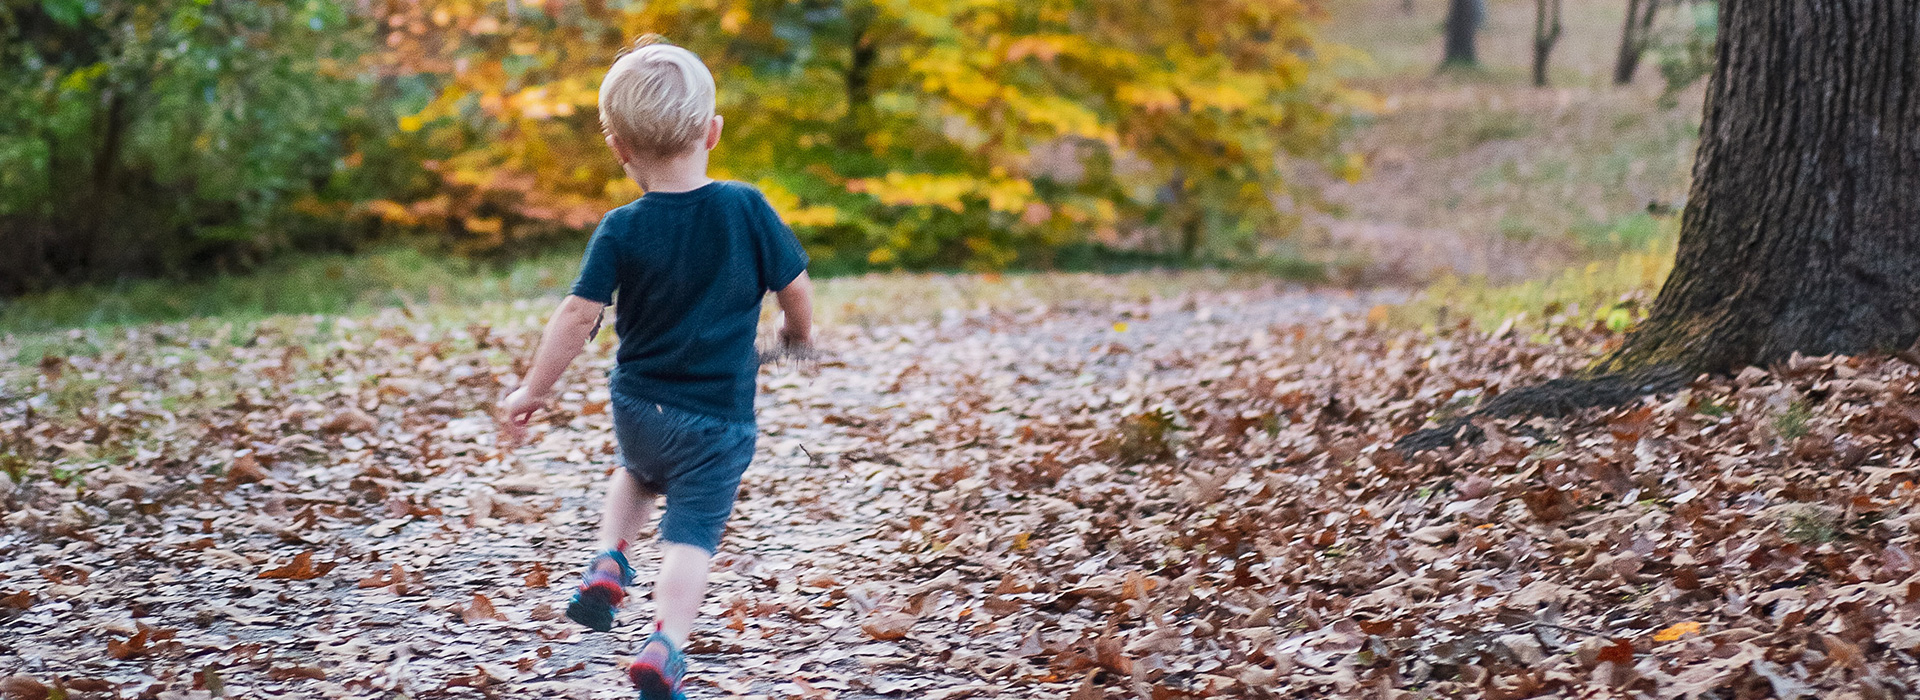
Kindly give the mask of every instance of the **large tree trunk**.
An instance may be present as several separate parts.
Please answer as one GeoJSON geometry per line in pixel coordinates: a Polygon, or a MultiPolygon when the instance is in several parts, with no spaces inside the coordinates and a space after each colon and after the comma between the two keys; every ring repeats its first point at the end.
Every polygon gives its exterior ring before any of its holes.
{"type": "Polygon", "coordinates": [[[1548,65],[1551,53],[1562,33],[1561,0],[1536,0],[1536,20],[1533,47],[1533,79],[1535,87],[1545,87],[1549,84],[1548,65]]]}
{"type": "Polygon", "coordinates": [[[1796,352],[1812,355],[1907,348],[1920,336],[1920,4],[1910,0],[1726,0],[1721,9],[1717,62],[1710,80],[1691,192],[1683,217],[1676,264],[1646,320],[1598,369],[1616,371],[1662,366],[1720,373],[1781,360],[1796,352]]]}
{"type": "Polygon", "coordinates": [[[1476,36],[1484,17],[1484,0],[1450,0],[1445,27],[1445,43],[1442,67],[1477,67],[1476,36]]]}

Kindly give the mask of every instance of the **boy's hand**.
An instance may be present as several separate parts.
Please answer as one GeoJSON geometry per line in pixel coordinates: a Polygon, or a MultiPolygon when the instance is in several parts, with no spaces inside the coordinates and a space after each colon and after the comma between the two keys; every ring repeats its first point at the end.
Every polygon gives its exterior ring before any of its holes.
{"type": "Polygon", "coordinates": [[[525,436],[527,426],[532,414],[546,404],[546,397],[535,396],[524,387],[514,390],[500,402],[499,411],[501,417],[500,428],[504,445],[510,447],[518,445],[525,436]]]}
{"type": "Polygon", "coordinates": [[[799,353],[812,353],[812,344],[809,329],[803,327],[799,328],[789,325],[782,328],[779,336],[783,350],[799,353]]]}

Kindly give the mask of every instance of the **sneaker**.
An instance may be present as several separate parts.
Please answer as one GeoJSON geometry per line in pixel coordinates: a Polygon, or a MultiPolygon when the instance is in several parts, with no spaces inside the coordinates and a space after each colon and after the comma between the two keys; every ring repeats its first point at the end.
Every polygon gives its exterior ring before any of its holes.
{"type": "Polygon", "coordinates": [[[629,564],[622,547],[599,553],[591,561],[581,583],[567,607],[566,614],[569,619],[597,631],[606,632],[611,630],[615,610],[625,598],[625,587],[633,583],[635,572],[629,564]]]}
{"type": "Polygon", "coordinates": [[[628,668],[629,678],[639,690],[641,700],[687,700],[683,688],[686,665],[684,654],[664,633],[663,629],[656,623],[656,630],[642,647],[642,652],[628,668]]]}

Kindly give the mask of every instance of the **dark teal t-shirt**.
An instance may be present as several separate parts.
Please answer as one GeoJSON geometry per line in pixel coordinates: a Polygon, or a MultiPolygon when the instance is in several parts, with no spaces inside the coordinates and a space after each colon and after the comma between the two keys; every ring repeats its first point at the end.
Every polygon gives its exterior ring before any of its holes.
{"type": "Polygon", "coordinates": [[[758,190],[744,183],[717,181],[688,192],[652,192],[607,214],[590,240],[572,295],[607,304],[616,298],[614,327],[620,340],[611,388],[619,394],[726,419],[752,421],[758,364],[754,340],[764,294],[782,289],[804,271],[809,259],[791,230],[783,223],[758,190]]]}

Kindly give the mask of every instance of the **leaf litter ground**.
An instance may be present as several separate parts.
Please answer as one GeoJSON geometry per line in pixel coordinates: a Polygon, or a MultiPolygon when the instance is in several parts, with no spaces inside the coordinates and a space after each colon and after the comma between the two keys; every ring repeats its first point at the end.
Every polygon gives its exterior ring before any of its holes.
{"type": "MultiPolygon", "coordinates": [[[[791,698],[1586,697],[1906,697],[1920,689],[1920,580],[1914,574],[1916,371],[1886,358],[1811,358],[1561,420],[1479,421],[1479,441],[1405,457],[1393,440],[1500,392],[1573,370],[1617,338],[1604,330],[1559,326],[1490,336],[1461,329],[1433,335],[1377,329],[1367,295],[1262,291],[946,314],[939,322],[824,329],[818,367],[770,366],[764,374],[761,451],[716,564],[713,592],[693,648],[694,696],[791,698]]],[[[3,408],[5,529],[0,529],[0,693],[8,697],[628,697],[617,664],[641,642],[645,604],[627,609],[613,634],[589,634],[556,615],[586,556],[612,451],[600,362],[583,362],[531,446],[501,454],[485,411],[537,338],[538,310],[523,304],[457,319],[402,310],[359,319],[285,319],[217,332],[179,325],[76,333],[14,348],[3,408]]]]}

